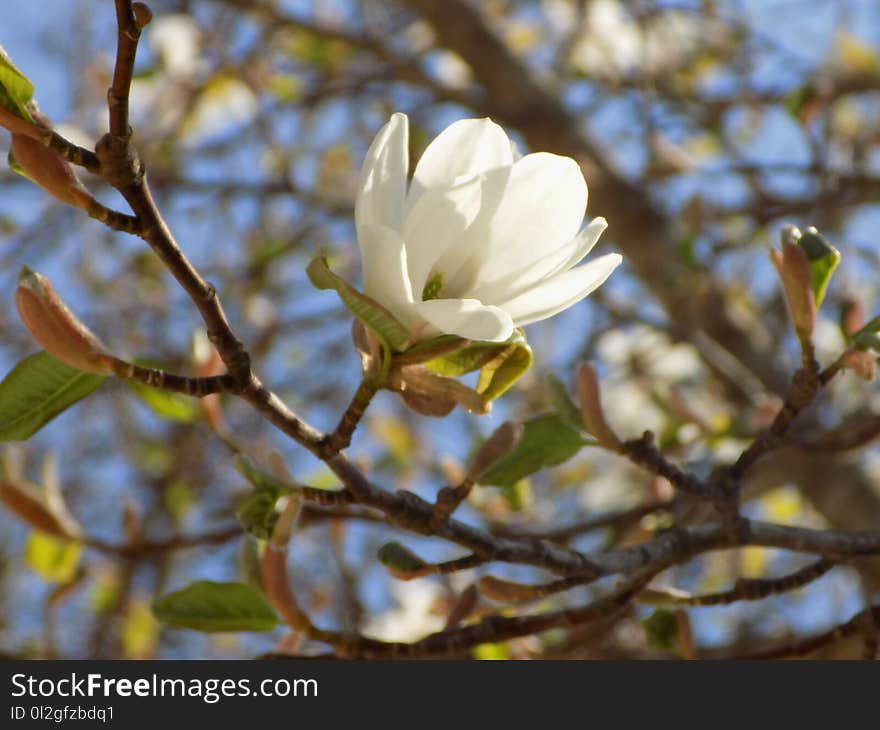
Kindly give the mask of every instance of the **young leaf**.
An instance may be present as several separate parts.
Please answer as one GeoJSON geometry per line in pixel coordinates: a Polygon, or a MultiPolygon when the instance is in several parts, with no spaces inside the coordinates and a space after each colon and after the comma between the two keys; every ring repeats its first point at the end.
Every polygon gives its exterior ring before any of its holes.
{"type": "Polygon", "coordinates": [[[854,346],[861,350],[873,349],[880,352],[880,316],[874,318],[862,327],[856,332],[851,335],[851,340],[854,346]]]}
{"type": "Polygon", "coordinates": [[[479,342],[464,348],[456,352],[433,359],[425,363],[426,369],[438,375],[446,377],[457,377],[481,368],[505,349],[505,344],[479,342]]]}
{"type": "Polygon", "coordinates": [[[641,621],[644,630],[650,647],[655,650],[674,653],[678,654],[678,620],[675,612],[665,609],[657,609],[652,614],[641,621]]]}
{"type": "Polygon", "coordinates": [[[103,376],[81,372],[59,361],[47,353],[41,352],[22,360],[0,383],[0,441],[22,441],[28,438],[56,416],[95,390],[105,380],[103,376]]]}
{"type": "Polygon", "coordinates": [[[574,456],[580,449],[584,443],[580,433],[571,427],[563,417],[554,413],[538,416],[525,422],[522,436],[511,452],[497,462],[479,478],[479,484],[510,487],[520,480],[543,468],[560,464],[574,456]]]}
{"type": "Polygon", "coordinates": [[[292,487],[282,481],[272,474],[257,467],[250,458],[243,454],[238,454],[235,459],[235,467],[238,472],[259,491],[264,491],[272,493],[278,496],[292,492],[292,487]]]}
{"type": "Polygon", "coordinates": [[[516,331],[509,344],[491,360],[482,366],[476,390],[488,400],[493,400],[499,397],[530,369],[533,359],[532,351],[521,331],[516,331]]]}
{"type": "Polygon", "coordinates": [[[494,431],[480,447],[470,462],[467,472],[467,477],[476,481],[484,473],[513,449],[522,437],[524,429],[522,424],[506,421],[494,431]]]}
{"type": "Polygon", "coordinates": [[[510,510],[515,512],[519,512],[529,508],[534,502],[534,495],[532,489],[530,480],[527,478],[523,478],[510,485],[501,486],[499,490],[507,505],[510,510]]]}
{"type": "Polygon", "coordinates": [[[158,416],[166,420],[183,423],[192,423],[199,417],[198,404],[192,399],[182,394],[169,392],[155,388],[133,381],[128,381],[129,386],[137,396],[143,402],[158,416]]]}
{"type": "Polygon", "coordinates": [[[82,551],[82,547],[80,543],[55,537],[35,529],[29,534],[25,549],[25,559],[29,567],[47,582],[66,583],[72,580],[76,575],[82,551]]]}
{"type": "Polygon", "coordinates": [[[278,625],[279,619],[261,592],[247,584],[199,581],[156,600],[152,607],[154,614],[159,621],[176,628],[187,628],[205,632],[271,631],[278,625]]]}
{"type": "Polygon", "coordinates": [[[25,105],[33,98],[34,88],[32,83],[14,64],[4,49],[0,45],[0,107],[29,122],[33,121],[25,105]]]}
{"type": "Polygon", "coordinates": [[[578,430],[582,430],[584,426],[579,409],[570,396],[566,387],[560,378],[551,373],[546,376],[546,381],[550,396],[554,409],[569,425],[578,430]]]}
{"type": "Polygon", "coordinates": [[[841,258],[839,251],[826,240],[814,227],[809,227],[799,239],[798,244],[805,252],[809,261],[813,292],[816,305],[818,308],[824,299],[828,284],[841,258]]]}
{"type": "Polygon", "coordinates": [[[387,309],[357,290],[329,269],[326,259],[320,257],[313,260],[306,270],[312,285],[321,290],[331,289],[336,291],[343,303],[355,317],[385,340],[390,348],[395,351],[403,351],[409,338],[409,332],[387,309]]]}
{"type": "Polygon", "coordinates": [[[248,533],[260,539],[269,539],[278,520],[276,505],[279,498],[293,491],[291,487],[285,484],[273,475],[260,469],[246,455],[240,454],[235,459],[236,470],[254,486],[255,490],[243,499],[236,509],[236,516],[248,533]]]}
{"type": "Polygon", "coordinates": [[[266,540],[271,536],[279,516],[276,510],[276,505],[279,498],[278,494],[265,490],[258,489],[245,497],[235,510],[236,517],[248,533],[259,539],[266,540]]]}

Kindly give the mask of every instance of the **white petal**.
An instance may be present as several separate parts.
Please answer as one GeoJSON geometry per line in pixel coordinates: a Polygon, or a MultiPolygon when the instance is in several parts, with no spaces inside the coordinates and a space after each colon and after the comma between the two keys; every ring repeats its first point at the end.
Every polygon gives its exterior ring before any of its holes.
{"type": "Polygon", "coordinates": [[[481,196],[480,179],[473,178],[450,189],[433,188],[426,191],[407,214],[403,225],[402,236],[406,244],[410,279],[415,298],[420,299],[422,291],[433,266],[450,245],[457,241],[479,212],[481,196]]]}
{"type": "Polygon", "coordinates": [[[511,299],[498,305],[506,311],[519,327],[548,318],[571,306],[587,296],[600,286],[621,262],[623,258],[618,254],[608,254],[579,267],[567,271],[545,280],[537,286],[511,299]]]}
{"type": "Polygon", "coordinates": [[[513,158],[509,139],[502,128],[487,118],[459,120],[448,127],[429,144],[415,168],[409,204],[413,205],[424,190],[434,187],[452,187],[462,178],[480,174],[492,169],[512,165],[513,158]]]}
{"type": "Polygon", "coordinates": [[[413,296],[408,273],[406,249],[403,240],[395,231],[380,225],[360,225],[358,229],[358,238],[362,253],[363,287],[364,293],[384,306],[404,325],[411,328],[422,323],[413,307],[413,296]]]}
{"type": "Polygon", "coordinates": [[[390,120],[377,134],[368,151],[361,171],[355,210],[355,219],[358,226],[372,224],[384,225],[394,230],[399,230],[402,223],[408,170],[408,120],[405,114],[395,113],[390,120]]]}
{"type": "Polygon", "coordinates": [[[457,335],[471,340],[500,342],[508,339],[513,333],[513,323],[509,315],[499,307],[486,306],[474,299],[436,299],[424,302],[416,302],[415,307],[422,317],[443,333],[457,335]]]}
{"type": "Polygon", "coordinates": [[[554,276],[575,266],[592,250],[601,234],[607,227],[607,222],[602,216],[592,220],[588,226],[573,239],[563,246],[535,261],[527,261],[517,270],[512,272],[507,276],[487,284],[479,285],[471,292],[474,297],[488,303],[493,303],[499,299],[509,300],[526,290],[535,286],[548,277],[554,276]]]}
{"type": "MultiPolygon", "coordinates": [[[[487,174],[484,183],[484,199],[480,213],[472,226],[453,248],[448,251],[440,265],[440,269],[451,268],[470,257],[477,270],[471,274],[470,287],[491,285],[561,247],[573,239],[582,225],[587,201],[587,189],[581,169],[573,159],[546,153],[535,153],[524,157],[513,165],[507,178],[500,176],[501,170],[487,174]]],[[[470,289],[455,291],[457,296],[471,296],[470,289]]],[[[462,278],[458,283],[464,287],[466,282],[462,278]]]]}
{"type": "Polygon", "coordinates": [[[562,251],[569,254],[568,259],[559,262],[556,268],[549,272],[547,276],[567,270],[579,264],[593,248],[601,235],[608,227],[607,220],[603,217],[596,217],[588,225],[571,243],[563,247],[562,251]]]}
{"type": "Polygon", "coordinates": [[[491,170],[478,178],[480,187],[480,205],[478,213],[472,224],[466,230],[443,254],[434,267],[444,275],[444,290],[450,298],[468,296],[469,292],[476,285],[479,274],[489,255],[492,222],[502,202],[513,167],[504,167],[491,170]]]}

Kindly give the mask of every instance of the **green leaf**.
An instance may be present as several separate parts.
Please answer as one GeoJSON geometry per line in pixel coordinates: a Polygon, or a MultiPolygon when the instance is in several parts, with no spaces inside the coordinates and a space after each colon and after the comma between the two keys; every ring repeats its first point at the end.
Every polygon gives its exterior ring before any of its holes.
{"type": "Polygon", "coordinates": [[[516,512],[526,509],[534,503],[534,498],[531,485],[528,479],[521,479],[514,484],[502,487],[501,490],[502,495],[510,509],[516,512]]]}
{"type": "Polygon", "coordinates": [[[798,244],[806,254],[809,262],[812,286],[816,306],[819,307],[824,299],[828,284],[841,258],[839,251],[826,240],[814,227],[809,227],[798,240],[798,244]]]}
{"type": "Polygon", "coordinates": [[[34,86],[30,81],[14,64],[4,49],[0,45],[0,107],[31,123],[32,119],[25,105],[33,98],[34,86]]]}
{"type": "Polygon", "coordinates": [[[313,260],[307,268],[307,273],[311,282],[318,290],[335,290],[343,303],[356,318],[373,331],[394,351],[403,351],[409,338],[409,331],[381,305],[355,289],[349,284],[330,270],[325,258],[320,257],[313,260]]]}
{"type": "Polygon", "coordinates": [[[451,354],[439,357],[424,363],[427,370],[444,377],[457,377],[479,369],[489,362],[497,355],[505,349],[506,345],[497,343],[484,343],[480,342],[468,346],[451,354]]]}
{"type": "Polygon", "coordinates": [[[403,359],[408,363],[424,363],[449,357],[462,350],[468,341],[456,335],[440,335],[433,338],[416,343],[405,351],[403,359]]]}
{"type": "Polygon", "coordinates": [[[260,469],[246,455],[240,454],[235,459],[236,470],[255,487],[255,491],[245,497],[236,509],[236,517],[248,533],[259,539],[265,540],[270,538],[278,518],[276,505],[279,498],[293,491],[292,487],[285,484],[273,475],[260,469]]]}
{"type": "Polygon", "coordinates": [[[862,332],[853,337],[853,344],[860,350],[867,350],[872,349],[880,353],[880,333],[874,332],[862,332]]]}
{"type": "Polygon", "coordinates": [[[521,331],[517,331],[506,348],[481,368],[476,390],[488,400],[494,400],[505,392],[530,369],[533,361],[532,351],[521,331]]]}
{"type": "Polygon", "coordinates": [[[852,335],[850,339],[855,347],[861,350],[873,349],[880,352],[880,316],[874,318],[859,330],[852,335]]]}
{"type": "Polygon", "coordinates": [[[279,516],[275,508],[280,495],[263,490],[257,490],[245,497],[236,509],[235,513],[237,518],[248,533],[261,540],[268,540],[271,536],[279,516]]]}
{"type": "Polygon", "coordinates": [[[48,582],[59,583],[68,583],[76,576],[82,551],[81,543],[62,539],[34,529],[29,535],[25,547],[25,560],[28,566],[41,577],[48,582]]]}
{"type": "Polygon", "coordinates": [[[59,361],[44,351],[20,361],[0,384],[0,441],[20,441],[28,438],[56,416],[95,390],[105,380],[104,376],[82,372],[59,361]]]}
{"type": "Polygon", "coordinates": [[[554,409],[568,424],[579,431],[585,428],[579,409],[570,396],[568,390],[560,378],[551,373],[546,376],[546,382],[554,409]]]}
{"type": "Polygon", "coordinates": [[[551,413],[538,416],[524,423],[523,435],[515,448],[508,454],[497,462],[479,478],[479,484],[511,487],[519,481],[543,468],[560,464],[574,456],[585,443],[579,431],[571,427],[565,418],[555,413],[551,413]]]}
{"type": "Polygon", "coordinates": [[[193,629],[204,632],[270,631],[280,623],[278,617],[261,592],[247,584],[200,581],[162,597],[153,603],[152,610],[158,620],[172,627],[193,629]]]}
{"type": "Polygon", "coordinates": [[[198,418],[198,408],[193,399],[180,393],[168,392],[129,380],[129,385],[138,397],[142,401],[159,417],[171,421],[185,423],[192,423],[198,418]]]}
{"type": "Polygon", "coordinates": [[[424,364],[430,372],[446,377],[457,377],[476,370],[481,370],[476,390],[488,400],[494,400],[505,392],[532,366],[532,352],[522,331],[518,329],[506,343],[478,342],[445,356],[439,357],[424,364]]]}
{"type": "Polygon", "coordinates": [[[272,474],[259,468],[249,457],[243,454],[238,454],[235,459],[235,467],[238,472],[259,491],[265,491],[280,496],[293,492],[293,488],[272,474]]]}
{"type": "Polygon", "coordinates": [[[263,590],[263,586],[261,570],[261,550],[264,543],[252,536],[247,536],[242,541],[237,557],[237,575],[242,581],[258,590],[263,590]]]}
{"type": "Polygon", "coordinates": [[[658,609],[641,622],[646,634],[649,646],[654,650],[678,653],[678,620],[675,612],[665,609],[658,609]]]}

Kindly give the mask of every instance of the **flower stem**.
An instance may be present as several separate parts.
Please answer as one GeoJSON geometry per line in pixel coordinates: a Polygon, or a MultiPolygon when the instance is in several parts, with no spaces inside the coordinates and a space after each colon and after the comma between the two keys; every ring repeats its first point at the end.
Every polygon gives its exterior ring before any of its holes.
{"type": "Polygon", "coordinates": [[[379,388],[377,382],[371,378],[364,378],[361,382],[350,403],[340,420],[335,430],[324,439],[322,450],[325,458],[330,458],[349,446],[353,435],[366,410],[379,388]]]}

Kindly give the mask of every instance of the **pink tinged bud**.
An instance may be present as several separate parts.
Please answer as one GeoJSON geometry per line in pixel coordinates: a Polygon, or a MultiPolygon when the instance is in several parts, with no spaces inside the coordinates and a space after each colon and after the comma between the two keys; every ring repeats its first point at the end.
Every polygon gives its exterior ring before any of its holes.
{"type": "Polygon", "coordinates": [[[70,539],[79,537],[81,533],[80,527],[68,512],[61,506],[47,504],[47,500],[37,493],[36,489],[30,489],[23,485],[13,481],[0,481],[0,501],[31,527],[53,536],[70,539]]]}
{"type": "Polygon", "coordinates": [[[851,336],[857,333],[865,324],[865,316],[864,307],[861,301],[854,299],[848,299],[842,304],[841,319],[841,328],[846,336],[851,336]]]}
{"type": "Polygon", "coordinates": [[[40,141],[29,136],[13,132],[11,149],[15,162],[21,167],[25,174],[46,191],[58,199],[72,206],[88,211],[93,202],[93,198],[77,177],[71,165],[40,141]]]}
{"type": "Polygon", "coordinates": [[[16,294],[16,302],[21,319],[32,336],[47,352],[66,364],[82,371],[105,375],[112,375],[115,358],[107,354],[103,345],[98,339],[66,306],[48,280],[40,274],[23,267],[19,276],[16,294]]]}
{"type": "Polygon", "coordinates": [[[787,242],[783,246],[783,250],[772,249],[770,253],[772,262],[782,281],[786,300],[795,329],[800,337],[810,337],[815,327],[816,317],[816,305],[813,293],[809,261],[806,254],[800,246],[787,242]]]}
{"type": "Polygon", "coordinates": [[[598,376],[594,368],[587,363],[582,363],[578,373],[578,390],[580,403],[581,417],[587,429],[603,447],[613,451],[619,451],[622,446],[621,442],[609,425],[602,409],[598,376]]]}

